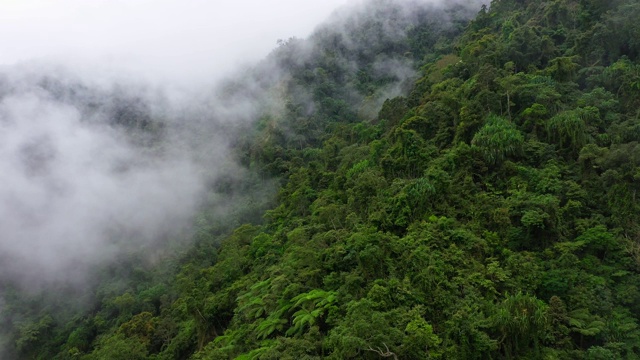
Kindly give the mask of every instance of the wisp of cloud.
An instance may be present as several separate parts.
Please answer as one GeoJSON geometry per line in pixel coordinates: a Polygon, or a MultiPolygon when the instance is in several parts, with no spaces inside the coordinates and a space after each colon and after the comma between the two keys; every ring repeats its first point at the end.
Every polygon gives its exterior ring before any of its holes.
{"type": "Polygon", "coordinates": [[[248,63],[263,57],[279,38],[305,35],[342,0],[301,3],[293,1],[264,1],[247,4],[210,2],[200,0],[64,1],[25,0],[3,2],[0,6],[0,123],[0,230],[0,270],[3,278],[30,284],[80,278],[88,267],[111,259],[130,247],[147,246],[178,233],[201,203],[206,185],[219,174],[234,167],[228,157],[228,126],[218,126],[214,123],[246,118],[252,113],[247,104],[229,106],[198,94],[235,69],[237,63],[248,63]],[[207,111],[228,115],[216,120],[207,111]],[[145,117],[151,124],[130,124],[145,117]],[[131,131],[142,126],[145,131],[131,131]]]}
{"type": "MultiPolygon", "coordinates": [[[[300,116],[310,118],[318,106],[309,90],[292,80],[289,66],[303,68],[323,56],[325,42],[340,42],[342,68],[349,77],[359,72],[358,56],[377,58],[370,67],[371,75],[385,83],[375,94],[364,94],[346,85],[342,93],[347,106],[360,107],[359,117],[373,120],[381,103],[404,93],[416,75],[414,60],[411,56],[378,53],[384,46],[406,36],[417,7],[433,10],[446,2],[426,0],[310,1],[278,0],[221,3],[198,0],[59,0],[11,0],[0,3],[0,314],[9,313],[5,286],[37,292],[63,284],[85,292],[92,269],[112,263],[130,252],[161,253],[171,242],[188,240],[194,216],[205,204],[217,216],[228,211],[230,199],[212,189],[217,180],[241,178],[249,172],[236,160],[232,148],[239,134],[266,113],[276,118],[286,111],[284,97],[300,106],[300,116]],[[372,20],[369,12],[379,10],[376,19],[387,16],[384,9],[392,2],[403,15],[382,23],[380,30],[356,37],[351,30],[372,20]],[[305,41],[292,38],[306,36],[339,5],[343,5],[305,41]],[[248,67],[268,54],[278,39],[287,39],[260,63],[248,67]]],[[[472,15],[485,0],[454,0],[472,15]]],[[[284,135],[304,140],[307,129],[294,123],[296,129],[281,129],[284,135]]],[[[0,359],[7,350],[8,330],[0,329],[0,359]]],[[[433,21],[447,23],[445,16],[433,21]]],[[[276,190],[265,183],[263,189],[276,190]]]]}
{"type": "MultiPolygon", "coordinates": [[[[231,96],[216,96],[214,84],[232,73],[242,74],[241,65],[264,57],[278,38],[307,35],[334,7],[347,3],[343,0],[301,3],[290,0],[219,4],[202,0],[63,1],[26,0],[4,2],[0,7],[0,125],[0,283],[9,279],[21,286],[37,288],[52,281],[80,282],[90,267],[105,263],[132,249],[161,247],[162,240],[179,236],[206,197],[207,186],[219,176],[244,170],[230,157],[230,144],[239,125],[256,119],[264,108],[278,109],[277,102],[264,94],[285,76],[277,64],[267,61],[257,68],[262,74],[246,75],[240,89],[231,96]]],[[[373,99],[377,104],[402,92],[401,86],[415,74],[408,58],[383,58],[373,65],[374,75],[398,79],[373,99]]],[[[348,32],[349,25],[341,13],[365,12],[360,3],[336,13],[325,29],[348,32]]],[[[405,36],[402,24],[389,22],[383,33],[385,37],[405,36]]],[[[367,45],[344,36],[344,46],[352,52],[366,51],[367,45]]],[[[417,3],[435,5],[441,2],[406,0],[403,11],[410,13],[417,3]]],[[[314,41],[323,41],[318,34],[307,46],[307,53],[313,55],[314,41]]],[[[354,90],[349,97],[361,102],[363,96],[354,90]]],[[[298,89],[302,100],[306,90],[298,89]]]]}

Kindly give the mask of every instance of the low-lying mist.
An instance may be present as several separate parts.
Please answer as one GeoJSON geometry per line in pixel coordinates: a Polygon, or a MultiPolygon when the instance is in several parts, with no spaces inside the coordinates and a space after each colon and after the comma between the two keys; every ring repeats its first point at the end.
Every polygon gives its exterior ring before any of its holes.
{"type": "MultiPolygon", "coordinates": [[[[25,30],[23,41],[12,39],[16,53],[0,45],[0,53],[9,53],[0,70],[0,316],[3,311],[3,283],[24,290],[39,292],[61,284],[84,287],[92,270],[134,252],[161,259],[168,246],[189,243],[195,215],[204,209],[221,218],[231,207],[235,195],[216,191],[215,183],[255,176],[240,158],[237,145],[251,134],[252,124],[261,119],[296,116],[303,120],[282,130],[286,136],[301,143],[322,140],[312,135],[321,132],[313,113],[324,108],[323,118],[351,116],[356,120],[374,119],[383,100],[406,93],[415,77],[420,55],[414,48],[394,48],[425,12],[434,11],[441,15],[428,15],[435,33],[448,31],[450,25],[442,2],[398,0],[357,1],[341,8],[304,41],[290,36],[307,36],[320,17],[344,0],[309,6],[314,12],[301,11],[299,2],[262,2],[246,14],[237,5],[226,7],[193,0],[184,2],[172,1],[97,2],[91,6],[76,0],[65,0],[55,6],[44,1],[30,0],[19,11],[9,12],[0,28],[0,44],[19,29],[25,30]],[[319,106],[322,94],[310,93],[305,84],[323,82],[339,87],[341,82],[353,84],[336,90],[338,109],[353,107],[360,110],[344,113],[319,106]],[[263,57],[278,38],[286,39],[263,60],[255,65],[235,66],[263,57]],[[25,28],[18,27],[21,13],[31,20],[42,16],[40,28],[31,21],[25,28]],[[40,35],[48,25],[53,28],[51,41],[43,43],[40,35]],[[329,60],[341,73],[326,73],[329,60]],[[270,27],[291,32],[280,37],[270,27]],[[122,28],[108,17],[123,18],[122,28]],[[65,3],[75,10],[74,14],[64,12],[65,3]],[[265,46],[265,34],[276,35],[265,46]],[[373,64],[363,61],[375,57],[373,64]]],[[[484,1],[446,3],[471,17],[484,1]]],[[[259,197],[274,197],[277,188],[272,180],[262,176],[259,197]]]]}
{"type": "Polygon", "coordinates": [[[293,2],[264,2],[250,6],[214,5],[199,1],[148,1],[87,3],[71,0],[54,3],[36,0],[0,4],[2,59],[0,63],[0,170],[3,179],[0,189],[0,283],[10,282],[20,287],[36,290],[57,282],[81,283],[90,269],[131,251],[161,252],[165,243],[186,240],[194,214],[205,204],[223,214],[230,200],[212,190],[212,185],[222,176],[230,180],[246,173],[229,152],[238,127],[254,119],[259,109],[260,87],[224,100],[216,82],[244,71],[236,66],[263,57],[279,37],[295,32],[306,32],[341,1],[311,4],[305,7],[293,2]]]}
{"type": "Polygon", "coordinates": [[[30,285],[59,280],[76,281],[86,273],[87,267],[107,261],[132,248],[157,245],[162,240],[179,234],[188,224],[204,193],[206,182],[215,177],[227,154],[225,135],[206,128],[198,129],[210,135],[207,148],[196,149],[189,137],[193,133],[185,122],[180,124],[159,101],[143,94],[124,94],[116,87],[108,91],[91,89],[78,82],[69,82],[71,75],[65,74],[61,80],[48,74],[26,74],[6,76],[2,82],[3,95],[0,99],[0,169],[3,185],[0,189],[0,226],[2,233],[0,260],[0,275],[30,285]],[[206,151],[207,160],[193,151],[206,151]],[[213,167],[203,167],[205,160],[213,167]]]}

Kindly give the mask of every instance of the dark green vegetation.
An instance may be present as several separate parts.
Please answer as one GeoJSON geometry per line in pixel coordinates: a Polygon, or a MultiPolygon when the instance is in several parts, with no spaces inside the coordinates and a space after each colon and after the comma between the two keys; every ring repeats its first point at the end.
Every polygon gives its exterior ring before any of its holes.
{"type": "MultiPolygon", "coordinates": [[[[263,80],[283,105],[282,111],[265,114],[236,146],[241,161],[265,178],[283,179],[278,198],[261,223],[243,225],[228,233],[206,210],[198,221],[194,247],[181,257],[156,266],[115,264],[107,277],[127,279],[117,283],[103,282],[93,308],[62,325],[53,318],[63,311],[52,306],[35,314],[24,299],[7,305],[1,326],[13,324],[12,342],[20,359],[378,359],[385,355],[402,359],[638,359],[640,355],[640,194],[640,5],[637,1],[571,0],[536,1],[504,0],[495,1],[470,23],[442,23],[443,17],[422,13],[409,19],[404,12],[386,4],[340,33],[322,29],[308,42],[293,39],[282,44],[270,57],[289,75],[277,81],[263,80]],[[376,62],[412,57],[421,64],[419,77],[403,96],[390,99],[371,115],[375,102],[397,78],[376,75],[376,62]],[[386,22],[409,29],[407,37],[386,35],[386,22]],[[347,44],[362,41],[357,49],[347,44]]],[[[240,83],[229,85],[230,93],[245,91],[240,83]]]]}

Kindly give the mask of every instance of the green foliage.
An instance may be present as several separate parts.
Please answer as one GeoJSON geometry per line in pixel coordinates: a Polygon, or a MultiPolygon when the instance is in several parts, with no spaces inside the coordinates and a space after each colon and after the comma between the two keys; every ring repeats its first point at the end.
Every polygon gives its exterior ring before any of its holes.
{"type": "Polygon", "coordinates": [[[534,354],[540,351],[540,347],[545,339],[547,326],[549,321],[547,313],[548,309],[547,304],[531,296],[519,292],[514,295],[507,295],[505,299],[496,307],[495,313],[492,318],[492,326],[496,328],[501,336],[499,340],[499,346],[504,353],[506,358],[518,358],[532,351],[534,354]]]}
{"type": "Polygon", "coordinates": [[[518,129],[511,123],[507,120],[497,116],[493,115],[489,117],[486,123],[476,134],[473,138],[472,143],[480,152],[487,163],[493,165],[501,163],[509,157],[520,153],[524,138],[518,129]]]}
{"type": "Polygon", "coordinates": [[[49,315],[42,317],[39,321],[26,323],[18,325],[18,336],[16,340],[16,347],[19,352],[26,353],[30,353],[40,337],[46,336],[46,332],[53,326],[53,318],[49,315]]]}
{"type": "Polygon", "coordinates": [[[633,359],[640,356],[640,191],[639,61],[637,16],[640,6],[631,0],[492,1],[460,34],[462,7],[451,7],[452,26],[439,26],[443,14],[418,11],[409,21],[394,2],[381,1],[352,21],[338,34],[324,27],[309,41],[290,39],[275,50],[271,57],[287,74],[270,94],[283,101],[277,112],[265,111],[238,148],[239,157],[259,174],[256,178],[278,177],[280,186],[278,199],[264,215],[264,222],[238,226],[246,217],[224,226],[211,214],[198,217],[193,249],[168,265],[176,271],[140,270],[144,275],[124,285],[105,281],[93,310],[61,327],[50,314],[25,311],[15,299],[9,304],[25,317],[2,315],[21,358],[84,359],[378,359],[382,356],[403,359],[633,359]],[[416,59],[422,67],[412,89],[385,101],[393,77],[376,74],[375,67],[394,56],[416,59]],[[384,30],[397,23],[409,30],[406,37],[395,37],[384,30]]]}
{"type": "Polygon", "coordinates": [[[336,309],[335,304],[337,301],[337,297],[335,292],[328,292],[316,289],[306,293],[300,294],[292,299],[293,309],[299,308],[299,310],[293,314],[292,327],[287,331],[287,335],[292,335],[301,334],[306,326],[310,327],[316,324],[328,312],[336,309]]]}
{"type": "Polygon", "coordinates": [[[139,342],[137,338],[128,338],[123,334],[119,334],[108,336],[100,340],[95,351],[82,358],[89,360],[142,360],[147,359],[147,352],[143,343],[139,342]]]}

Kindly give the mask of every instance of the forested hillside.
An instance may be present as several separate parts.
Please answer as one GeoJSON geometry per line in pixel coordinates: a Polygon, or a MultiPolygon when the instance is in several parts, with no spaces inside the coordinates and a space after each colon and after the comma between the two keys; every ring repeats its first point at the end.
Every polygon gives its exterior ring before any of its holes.
{"type": "Polygon", "coordinates": [[[210,186],[219,193],[252,194],[273,181],[280,187],[276,198],[243,196],[222,222],[218,211],[203,209],[195,222],[193,246],[159,262],[147,262],[142,253],[102,270],[89,308],[65,309],[65,300],[52,295],[28,295],[16,290],[0,307],[7,348],[15,359],[381,359],[636,359],[640,357],[640,201],[640,66],[640,3],[633,0],[495,0],[485,6],[453,5],[439,7],[404,1],[378,0],[319,27],[311,38],[283,40],[267,59],[242,76],[228,80],[220,92],[230,100],[260,104],[253,122],[243,122],[234,141],[235,156],[248,170],[246,179],[223,179],[210,186]]]}

